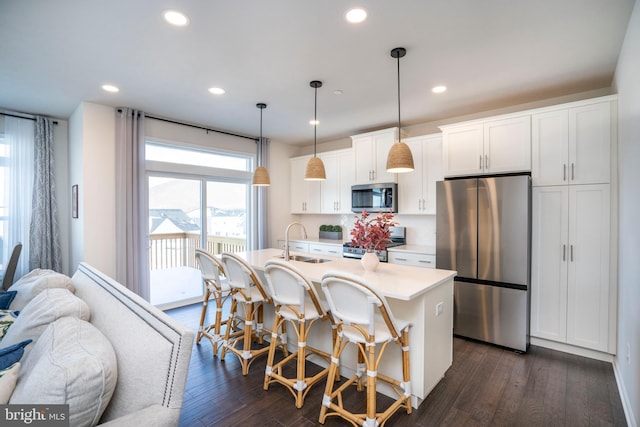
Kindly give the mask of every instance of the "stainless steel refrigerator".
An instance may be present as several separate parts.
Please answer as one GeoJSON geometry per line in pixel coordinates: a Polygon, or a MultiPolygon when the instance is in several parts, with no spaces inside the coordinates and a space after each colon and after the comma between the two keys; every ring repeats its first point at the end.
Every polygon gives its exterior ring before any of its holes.
{"type": "Polygon", "coordinates": [[[454,334],[492,343],[526,352],[529,342],[531,209],[531,178],[527,175],[453,179],[437,182],[436,187],[437,202],[436,221],[436,268],[456,270],[457,274],[454,284],[454,334]]]}

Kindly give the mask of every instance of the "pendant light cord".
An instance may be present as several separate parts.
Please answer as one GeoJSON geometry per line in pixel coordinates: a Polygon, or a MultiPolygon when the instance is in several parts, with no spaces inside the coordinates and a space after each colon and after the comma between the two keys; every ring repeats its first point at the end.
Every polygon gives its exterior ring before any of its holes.
{"type": "Polygon", "coordinates": [[[316,155],[316,145],[317,125],[318,125],[317,120],[317,86],[313,89],[315,90],[314,103],[314,157],[318,157],[316,155]]]}
{"type": "Polygon", "coordinates": [[[397,59],[397,89],[398,109],[398,131],[400,135],[401,120],[400,117],[400,56],[398,56],[397,59]]]}
{"type": "Polygon", "coordinates": [[[258,161],[258,166],[261,166],[262,148],[262,130],[263,108],[260,108],[260,140],[259,145],[260,151],[258,161]]]}

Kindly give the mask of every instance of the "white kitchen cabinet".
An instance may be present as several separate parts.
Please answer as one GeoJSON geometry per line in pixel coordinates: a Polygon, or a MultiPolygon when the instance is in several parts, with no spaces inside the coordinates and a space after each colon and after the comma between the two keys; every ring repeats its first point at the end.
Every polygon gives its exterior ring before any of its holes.
{"type": "Polygon", "coordinates": [[[309,243],[309,253],[316,255],[325,255],[337,257],[342,257],[342,243],[334,243],[336,244],[328,243],[309,243]]]}
{"type": "Polygon", "coordinates": [[[303,156],[290,159],[290,209],[292,214],[316,213],[320,213],[320,195],[321,187],[319,181],[305,181],[304,176],[307,163],[311,156],[303,156]]]}
{"type": "MultiPolygon", "coordinates": [[[[291,251],[308,253],[310,244],[309,242],[300,240],[291,240],[289,241],[290,251],[291,251]]],[[[278,240],[278,242],[279,248],[284,250],[285,242],[285,240],[278,240]]]]}
{"type": "Polygon", "coordinates": [[[532,243],[531,332],[532,336],[605,352],[613,352],[609,345],[609,296],[610,204],[610,188],[608,184],[553,186],[537,187],[533,188],[532,243]]]}
{"type": "Polygon", "coordinates": [[[527,172],[531,170],[531,128],[530,115],[508,118],[495,118],[490,120],[462,125],[443,126],[443,173],[446,177],[519,172],[527,172]]]}
{"type": "Polygon", "coordinates": [[[355,183],[354,160],[353,149],[346,150],[339,150],[323,153],[319,155],[324,164],[326,173],[326,180],[321,182],[321,213],[351,213],[351,186],[355,183]]]}
{"type": "Polygon", "coordinates": [[[430,268],[436,268],[435,255],[415,252],[403,251],[388,251],[388,262],[394,264],[408,265],[412,266],[430,268]]]}
{"type": "Polygon", "coordinates": [[[611,124],[611,101],[605,101],[568,108],[532,114],[532,182],[533,186],[610,183],[611,124]]]}
{"type": "Polygon", "coordinates": [[[395,143],[398,137],[398,127],[351,136],[354,153],[355,177],[356,184],[396,182],[396,174],[386,172],[386,163],[387,155],[393,143],[395,143]]]}
{"type": "Polygon", "coordinates": [[[436,193],[435,182],[443,179],[442,168],[442,134],[434,134],[403,139],[405,143],[410,147],[414,160],[415,171],[411,173],[398,174],[398,192],[399,196],[398,209],[399,214],[436,214],[436,193]]]}

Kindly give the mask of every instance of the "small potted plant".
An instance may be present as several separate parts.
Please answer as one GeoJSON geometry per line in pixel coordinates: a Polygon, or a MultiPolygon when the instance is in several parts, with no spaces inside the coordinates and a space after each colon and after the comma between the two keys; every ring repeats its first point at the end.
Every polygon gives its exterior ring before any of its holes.
{"type": "Polygon", "coordinates": [[[319,228],[319,238],[324,239],[338,240],[342,240],[342,227],[339,225],[321,225],[319,228]]]}
{"type": "Polygon", "coordinates": [[[391,212],[381,213],[375,217],[370,217],[369,211],[363,210],[360,216],[356,216],[356,220],[350,234],[352,245],[365,248],[367,252],[363,256],[361,261],[365,269],[369,271],[373,271],[377,268],[379,261],[376,252],[386,249],[387,243],[391,241],[390,238],[391,232],[390,227],[397,225],[391,212]]]}

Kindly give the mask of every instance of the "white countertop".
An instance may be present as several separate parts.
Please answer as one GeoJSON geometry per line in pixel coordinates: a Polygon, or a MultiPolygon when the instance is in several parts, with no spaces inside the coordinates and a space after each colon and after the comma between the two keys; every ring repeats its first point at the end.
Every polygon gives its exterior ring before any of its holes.
{"type": "MultiPolygon", "coordinates": [[[[338,271],[355,275],[362,278],[385,297],[403,300],[411,300],[424,293],[451,279],[456,275],[455,271],[432,269],[385,263],[380,263],[378,269],[374,272],[366,272],[362,266],[360,260],[346,258],[334,257],[323,255],[322,259],[331,259],[331,261],[323,263],[308,263],[297,261],[289,261],[305,274],[308,279],[316,283],[320,283],[323,275],[329,271],[338,271]]],[[[282,255],[282,249],[265,249],[261,250],[237,253],[258,271],[262,271],[267,261],[282,255]]],[[[309,256],[309,254],[292,252],[291,254],[309,256]]]]}
{"type": "MultiPolygon", "coordinates": [[[[330,244],[342,246],[343,244],[343,240],[329,239],[321,239],[317,237],[310,237],[306,238],[293,238],[289,240],[291,241],[311,243],[315,243],[330,244]]],[[[278,240],[283,240],[284,242],[285,238],[278,238],[278,240]]]]}

